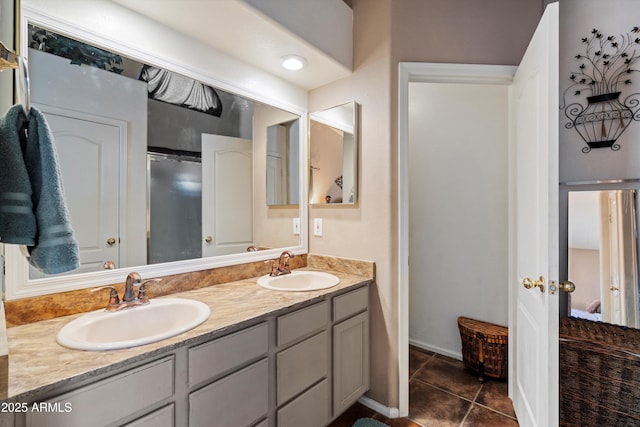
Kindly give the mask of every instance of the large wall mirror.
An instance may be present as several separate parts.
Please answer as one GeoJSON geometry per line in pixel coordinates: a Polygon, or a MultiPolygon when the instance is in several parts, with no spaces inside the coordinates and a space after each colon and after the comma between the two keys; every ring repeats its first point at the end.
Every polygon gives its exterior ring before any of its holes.
{"type": "Polygon", "coordinates": [[[639,292],[640,274],[639,269],[637,227],[638,221],[638,189],[633,189],[568,191],[568,252],[567,256],[568,268],[568,279],[575,284],[575,290],[569,297],[569,312],[571,316],[636,328],[640,328],[639,292]]]}
{"type": "Polygon", "coordinates": [[[358,156],[358,105],[354,102],[351,102],[310,114],[309,139],[309,204],[355,204],[357,200],[358,156]]]}
{"type": "Polygon", "coordinates": [[[299,146],[306,129],[303,110],[287,109],[245,91],[235,92],[228,82],[223,85],[205,73],[188,73],[188,64],[179,64],[154,56],[136,55],[136,48],[123,45],[121,52],[112,40],[103,41],[100,35],[78,30],[70,22],[60,22],[22,3],[21,33],[22,56],[28,55],[32,105],[44,113],[54,136],[72,225],[80,249],[81,269],[60,275],[47,276],[28,266],[16,247],[7,247],[7,298],[16,298],[122,281],[128,271],[136,270],[145,275],[158,276],[275,257],[285,248],[298,253],[306,252],[306,233],[294,233],[292,223],[299,220],[306,228],[306,206],[300,205],[303,178],[298,172],[306,162],[306,147],[299,146]],[[282,147],[282,169],[289,173],[278,203],[272,203],[273,195],[266,191],[275,146],[282,147]],[[282,136],[280,144],[272,141],[274,132],[282,136]]]}

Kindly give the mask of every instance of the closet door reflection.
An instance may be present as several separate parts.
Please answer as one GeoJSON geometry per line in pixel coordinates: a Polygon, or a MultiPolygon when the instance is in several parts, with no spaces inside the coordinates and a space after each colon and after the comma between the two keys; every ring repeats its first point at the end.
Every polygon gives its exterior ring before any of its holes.
{"type": "Polygon", "coordinates": [[[578,317],[636,328],[640,328],[638,269],[637,224],[637,190],[609,190],[605,191],[575,191],[569,193],[568,250],[568,277],[577,287],[570,297],[570,316],[578,317]]]}
{"type": "Polygon", "coordinates": [[[198,258],[202,256],[201,238],[202,220],[202,167],[199,159],[152,153],[148,153],[148,180],[150,187],[148,205],[148,263],[157,263],[198,258]]]}

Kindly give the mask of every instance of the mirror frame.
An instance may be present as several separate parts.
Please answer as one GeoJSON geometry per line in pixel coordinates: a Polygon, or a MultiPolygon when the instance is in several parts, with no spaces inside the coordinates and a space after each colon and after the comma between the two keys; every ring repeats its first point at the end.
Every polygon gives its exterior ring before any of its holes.
{"type": "MultiPolygon", "coordinates": [[[[128,273],[135,271],[146,277],[159,277],[277,258],[283,250],[289,250],[296,254],[306,254],[308,250],[308,202],[308,187],[306,174],[299,174],[300,194],[299,214],[301,226],[299,245],[266,250],[179,261],[68,275],[51,276],[39,279],[29,279],[29,266],[20,247],[16,245],[5,245],[5,300],[10,300],[118,283],[122,282],[128,273]]],[[[268,83],[260,80],[244,83],[250,90],[228,81],[224,81],[213,72],[184,65],[154,52],[143,51],[130,42],[111,37],[103,33],[97,34],[89,28],[83,27],[72,22],[48,15],[33,7],[23,3],[17,7],[16,16],[19,28],[15,30],[18,35],[20,51],[27,53],[27,23],[33,23],[76,39],[85,41],[108,50],[115,51],[123,55],[179,73],[212,86],[291,113],[300,116],[300,141],[304,141],[307,134],[308,113],[305,106],[293,105],[287,97],[279,98],[268,83]]],[[[306,170],[308,162],[307,144],[300,144],[300,170],[306,170]]]]}
{"type": "MultiPolygon", "coordinates": [[[[308,160],[309,167],[308,172],[309,177],[308,182],[310,187],[311,179],[310,175],[313,173],[311,167],[311,147],[312,143],[311,136],[311,122],[312,120],[323,125],[346,132],[346,130],[342,128],[338,124],[335,126],[328,120],[322,118],[318,119],[317,115],[330,110],[351,104],[353,109],[352,119],[353,123],[352,133],[354,141],[353,154],[353,168],[354,172],[353,181],[354,187],[353,202],[345,202],[343,197],[343,201],[338,203],[319,203],[313,202],[308,198],[306,199],[309,204],[314,207],[325,206],[332,206],[339,207],[354,206],[358,204],[359,182],[359,148],[360,143],[359,138],[359,104],[353,100],[318,111],[309,113],[308,126],[309,131],[308,146],[309,159],[308,160]]],[[[311,189],[307,187],[307,193],[310,193],[311,189]]]]}

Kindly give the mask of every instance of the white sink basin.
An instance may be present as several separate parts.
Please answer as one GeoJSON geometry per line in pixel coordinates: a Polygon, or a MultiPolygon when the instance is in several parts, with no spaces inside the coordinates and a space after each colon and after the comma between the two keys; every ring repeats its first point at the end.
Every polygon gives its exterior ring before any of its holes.
{"type": "Polygon", "coordinates": [[[210,307],[200,301],[178,298],[153,299],[148,304],[113,312],[101,310],[88,313],[69,322],[59,331],[56,337],[59,344],[74,349],[99,351],[125,348],[138,346],[155,342],[183,333],[197,326],[206,320],[210,314],[210,307]]]}
{"type": "Polygon", "coordinates": [[[272,277],[267,275],[259,278],[257,282],[262,287],[275,290],[284,291],[309,291],[329,288],[338,285],[341,280],[336,276],[328,273],[312,271],[300,271],[296,270],[288,274],[272,277]]]}

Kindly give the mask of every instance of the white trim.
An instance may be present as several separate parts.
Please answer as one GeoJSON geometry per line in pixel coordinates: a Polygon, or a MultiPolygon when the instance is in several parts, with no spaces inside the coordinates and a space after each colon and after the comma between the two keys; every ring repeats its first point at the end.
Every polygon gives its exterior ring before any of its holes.
{"type": "Polygon", "coordinates": [[[450,351],[451,350],[446,349],[433,345],[420,341],[412,339],[409,339],[409,344],[415,347],[442,355],[461,361],[464,359],[462,353],[450,351]]]}
{"type": "Polygon", "coordinates": [[[409,83],[416,82],[478,84],[511,85],[517,67],[513,66],[462,64],[431,63],[400,62],[398,73],[399,86],[398,91],[398,229],[399,236],[398,251],[398,309],[399,317],[398,336],[399,412],[401,417],[408,416],[409,406],[408,360],[409,344],[409,198],[408,142],[409,119],[408,115],[409,107],[409,83]]]}
{"type": "Polygon", "coordinates": [[[398,408],[394,408],[385,406],[374,400],[370,398],[365,396],[361,396],[358,400],[358,402],[365,406],[390,419],[398,418],[401,416],[398,408]]]}

